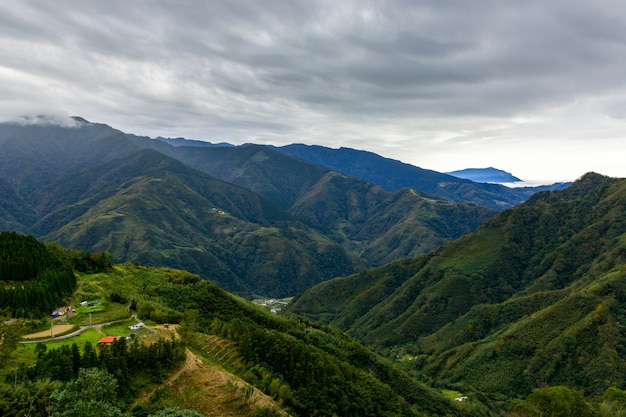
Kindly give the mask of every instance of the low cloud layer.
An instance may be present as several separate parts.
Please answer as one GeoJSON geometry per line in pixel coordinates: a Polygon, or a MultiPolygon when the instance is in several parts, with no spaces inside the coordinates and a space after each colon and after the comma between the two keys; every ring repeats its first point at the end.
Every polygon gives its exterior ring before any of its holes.
{"type": "Polygon", "coordinates": [[[0,111],[4,119],[47,113],[77,115],[133,133],[154,136],[177,136],[214,141],[284,144],[296,142],[365,149],[426,168],[445,171],[470,167],[497,166],[525,179],[571,180],[591,170],[609,175],[626,177],[626,167],[621,160],[626,154],[626,12],[619,1],[487,1],[479,2],[261,1],[120,2],[38,1],[0,3],[0,111]]]}

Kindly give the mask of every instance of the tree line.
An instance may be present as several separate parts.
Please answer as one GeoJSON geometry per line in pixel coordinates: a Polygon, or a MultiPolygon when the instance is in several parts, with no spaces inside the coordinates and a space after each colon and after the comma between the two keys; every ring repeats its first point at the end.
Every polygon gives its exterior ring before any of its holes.
{"type": "MultiPolygon", "coordinates": [[[[94,415],[79,412],[95,406],[104,413],[99,415],[122,415],[120,408],[126,406],[137,395],[141,385],[137,380],[161,383],[167,376],[169,371],[178,367],[185,358],[185,348],[181,340],[167,340],[161,339],[151,344],[144,344],[134,339],[129,341],[123,338],[111,344],[96,347],[87,341],[82,350],[75,343],[48,350],[46,345],[41,343],[36,346],[37,361],[34,366],[29,367],[22,363],[15,372],[6,375],[5,384],[0,384],[0,416],[29,415],[38,416],[57,415],[70,416],[94,415]],[[74,388],[78,389],[79,398],[88,402],[84,404],[65,404],[66,397],[74,388]],[[102,400],[97,394],[108,387],[106,404],[93,404],[102,400]],[[84,385],[88,380],[90,385],[84,385]],[[28,411],[28,414],[18,414],[28,411]]],[[[178,413],[173,416],[187,415],[178,413]]]]}
{"type": "Polygon", "coordinates": [[[38,318],[47,315],[54,309],[62,305],[65,299],[72,294],[76,286],[76,280],[74,270],[87,273],[91,273],[109,270],[112,266],[112,259],[109,253],[90,254],[84,251],[76,251],[65,249],[54,243],[43,244],[31,236],[22,235],[15,232],[0,232],[0,310],[8,308],[14,317],[38,318]]]}
{"type": "Polygon", "coordinates": [[[133,387],[133,376],[142,373],[155,381],[159,381],[166,377],[168,371],[173,369],[185,359],[185,348],[181,341],[160,339],[154,343],[150,344],[141,343],[135,339],[128,342],[124,337],[111,344],[94,347],[90,342],[86,342],[82,350],[75,343],[48,350],[45,344],[38,344],[36,348],[37,358],[35,366],[31,367],[21,366],[15,379],[26,379],[33,381],[40,379],[49,379],[67,382],[77,377],[80,369],[85,368],[102,368],[117,379],[118,385],[117,398],[128,401],[136,394],[136,387],[133,387]]]}

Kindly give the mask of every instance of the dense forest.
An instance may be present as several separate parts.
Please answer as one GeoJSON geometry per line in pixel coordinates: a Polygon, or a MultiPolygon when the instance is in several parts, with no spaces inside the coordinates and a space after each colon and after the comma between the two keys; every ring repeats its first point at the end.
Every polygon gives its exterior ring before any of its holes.
{"type": "Polygon", "coordinates": [[[15,317],[39,317],[46,314],[62,304],[64,298],[71,295],[76,285],[76,281],[71,264],[55,256],[44,245],[32,237],[28,237],[12,232],[1,232],[0,240],[0,309],[8,308],[15,317]]]}
{"type": "MultiPolygon", "coordinates": [[[[537,194],[520,206],[504,211],[473,233],[447,244],[430,254],[394,262],[379,268],[320,284],[297,297],[285,311],[312,320],[322,320],[338,328],[386,356],[396,358],[437,383],[465,392],[478,392],[503,407],[513,398],[539,400],[536,390],[559,387],[568,388],[541,391],[547,395],[594,402],[600,397],[626,388],[626,333],[624,329],[626,292],[626,181],[589,173],[564,190],[537,194]]],[[[522,414],[516,405],[517,415],[541,415],[534,413],[522,414]]]]}
{"type": "MultiPolygon", "coordinates": [[[[58,410],[60,415],[94,415],[96,411],[104,415],[121,414],[119,406],[130,402],[140,387],[139,382],[143,376],[158,381],[164,379],[168,372],[181,363],[185,357],[184,347],[180,341],[170,341],[160,340],[150,345],[146,345],[135,340],[128,343],[122,338],[111,345],[95,347],[88,342],[80,349],[75,343],[47,351],[45,344],[38,344],[36,350],[38,355],[35,366],[28,367],[23,364],[13,374],[7,376],[7,383],[17,387],[18,383],[35,406],[29,409],[31,415],[45,415],[52,408],[51,415],[55,415],[58,410]],[[96,390],[91,394],[83,393],[83,400],[91,401],[89,414],[83,414],[85,410],[82,405],[63,404],[51,405],[48,393],[54,402],[55,396],[60,397],[70,384],[77,380],[83,380],[90,375],[96,375],[98,380],[91,382],[97,387],[106,386],[106,381],[110,381],[114,388],[105,395],[96,390]],[[51,393],[40,390],[28,392],[29,388],[41,386],[45,381],[58,388],[51,393]],[[66,385],[54,384],[55,380],[66,385]]],[[[15,401],[20,401],[20,397],[7,401],[6,395],[3,402],[0,398],[0,414],[5,417],[25,415],[24,405],[16,406],[15,401]]],[[[82,389],[90,389],[83,385],[82,389]]]]}

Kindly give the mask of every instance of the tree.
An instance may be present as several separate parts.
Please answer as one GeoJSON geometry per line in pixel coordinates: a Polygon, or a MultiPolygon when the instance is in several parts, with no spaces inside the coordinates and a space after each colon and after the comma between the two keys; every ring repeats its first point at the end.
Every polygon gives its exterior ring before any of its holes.
{"type": "Polygon", "coordinates": [[[177,407],[169,407],[171,408],[166,408],[158,411],[150,415],[149,417],[203,417],[202,414],[194,410],[184,409],[180,409],[177,407]]]}
{"type": "Polygon", "coordinates": [[[581,395],[569,388],[564,386],[556,386],[547,388],[535,389],[524,401],[518,400],[513,401],[509,407],[507,415],[513,417],[539,417],[543,416],[560,417],[568,417],[572,416],[583,417],[593,417],[595,414],[593,409],[584,399],[581,395]]]}
{"type": "Polygon", "coordinates": [[[117,399],[117,380],[103,369],[95,368],[81,368],[76,379],[68,382],[61,388],[53,392],[51,396],[50,416],[57,417],[121,416],[123,415],[120,409],[115,406],[117,399]]]}

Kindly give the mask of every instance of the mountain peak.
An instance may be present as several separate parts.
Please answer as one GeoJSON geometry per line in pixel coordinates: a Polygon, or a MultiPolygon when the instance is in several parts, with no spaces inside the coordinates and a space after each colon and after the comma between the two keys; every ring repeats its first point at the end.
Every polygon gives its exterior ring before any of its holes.
{"type": "Polygon", "coordinates": [[[89,124],[90,122],[82,117],[78,116],[71,116],[70,118],[76,122],[80,124],[89,124]]]}
{"type": "Polygon", "coordinates": [[[476,182],[489,183],[508,183],[521,182],[522,180],[505,171],[491,167],[486,168],[469,168],[445,173],[459,178],[466,179],[476,182]]]}

